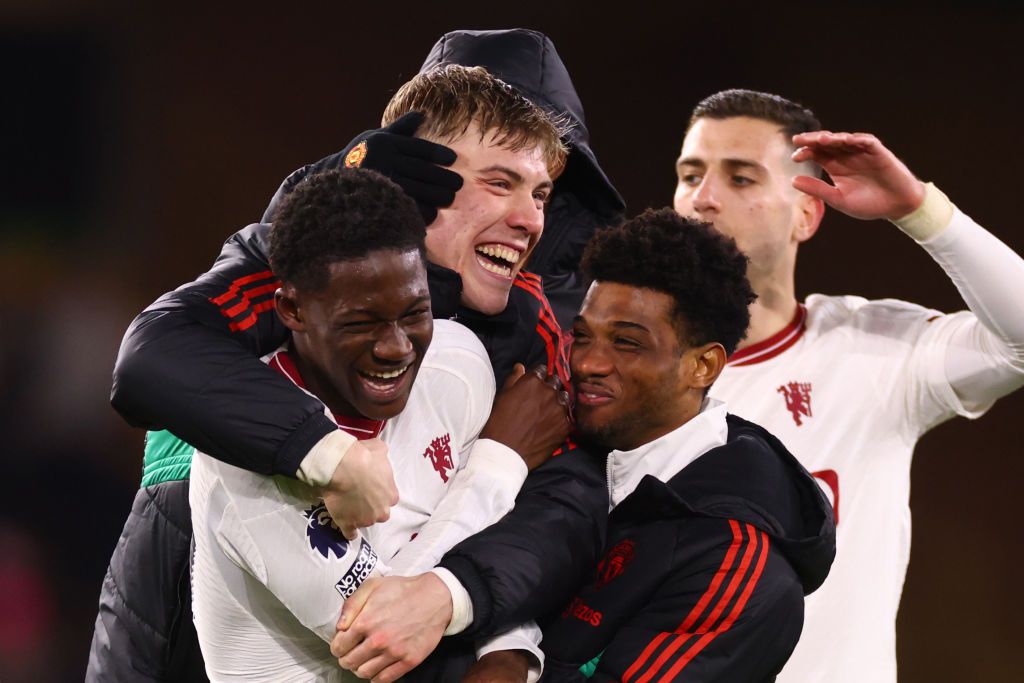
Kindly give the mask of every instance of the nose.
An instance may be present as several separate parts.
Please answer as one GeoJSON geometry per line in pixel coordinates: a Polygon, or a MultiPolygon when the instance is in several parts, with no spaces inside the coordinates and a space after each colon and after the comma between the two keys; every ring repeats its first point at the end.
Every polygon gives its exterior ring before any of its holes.
{"type": "Polygon", "coordinates": [[[705,175],[701,180],[700,184],[694,189],[692,203],[694,212],[702,216],[719,212],[721,208],[718,197],[718,189],[714,181],[710,175],[705,175]]]}
{"type": "Polygon", "coordinates": [[[573,378],[579,381],[585,381],[592,378],[609,376],[614,369],[612,361],[599,343],[590,340],[585,344],[574,343],[571,350],[570,366],[573,378]]]}
{"type": "Polygon", "coordinates": [[[413,352],[413,345],[408,335],[399,322],[395,322],[383,326],[380,334],[374,344],[373,351],[374,355],[381,360],[398,363],[407,360],[413,352]]]}
{"type": "Polygon", "coordinates": [[[512,227],[525,233],[532,242],[539,238],[544,228],[544,205],[534,197],[532,191],[525,191],[518,194],[510,209],[507,219],[508,224],[512,227]]]}

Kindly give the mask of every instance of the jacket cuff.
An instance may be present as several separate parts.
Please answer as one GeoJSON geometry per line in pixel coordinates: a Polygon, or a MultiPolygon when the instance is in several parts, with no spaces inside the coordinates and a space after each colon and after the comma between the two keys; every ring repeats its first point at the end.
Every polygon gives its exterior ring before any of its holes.
{"type": "Polygon", "coordinates": [[[338,466],[349,449],[358,439],[340,429],[336,429],[322,438],[309,452],[300,464],[296,476],[301,481],[311,486],[318,487],[324,487],[330,482],[338,466]]]}
{"type": "Polygon", "coordinates": [[[313,414],[295,429],[283,444],[278,453],[274,463],[273,473],[297,479],[300,467],[304,459],[317,444],[327,435],[338,430],[337,425],[321,411],[313,414]]]}
{"type": "Polygon", "coordinates": [[[452,601],[452,617],[443,635],[447,636],[461,633],[472,621],[473,615],[472,604],[469,594],[454,575],[444,567],[436,567],[430,571],[441,579],[449,590],[452,601]]]}
{"type": "Polygon", "coordinates": [[[492,617],[492,607],[488,587],[479,574],[475,566],[471,561],[459,556],[446,557],[438,563],[438,567],[448,570],[469,595],[471,620],[462,632],[463,635],[472,635],[481,629],[481,625],[487,624],[492,617]]]}

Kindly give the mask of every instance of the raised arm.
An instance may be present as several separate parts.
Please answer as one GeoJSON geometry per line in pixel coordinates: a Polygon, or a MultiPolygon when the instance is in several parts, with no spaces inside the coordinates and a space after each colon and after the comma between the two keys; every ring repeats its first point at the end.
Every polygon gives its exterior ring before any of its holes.
{"type": "Polygon", "coordinates": [[[921,183],[907,167],[874,136],[866,134],[831,133],[822,131],[794,136],[793,143],[801,147],[792,155],[795,161],[814,160],[828,172],[834,184],[801,175],[793,180],[793,187],[819,198],[835,208],[857,218],[886,218],[917,241],[939,264],[954,283],[974,317],[955,323],[928,336],[944,346],[945,377],[962,405],[956,411],[971,414],[1024,384],[1024,318],[1017,293],[1024,278],[1024,260],[1004,243],[962,213],[934,185],[921,183]]]}

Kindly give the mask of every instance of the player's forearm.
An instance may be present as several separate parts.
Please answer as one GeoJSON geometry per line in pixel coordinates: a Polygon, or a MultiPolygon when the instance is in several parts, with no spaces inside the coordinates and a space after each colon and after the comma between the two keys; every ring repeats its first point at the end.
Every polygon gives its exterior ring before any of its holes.
{"type": "Polygon", "coordinates": [[[480,439],[474,444],[466,466],[456,473],[444,496],[416,537],[402,548],[389,563],[393,574],[407,576],[418,574],[433,568],[440,560],[442,556],[460,542],[496,522],[512,509],[517,495],[527,475],[527,469],[522,459],[508,447],[489,439],[480,439]]]}
{"type": "Polygon", "coordinates": [[[935,187],[930,185],[923,209],[895,223],[913,236],[942,268],[954,283],[967,305],[984,327],[1002,342],[1005,360],[1024,371],[1024,316],[1019,301],[1019,288],[1024,279],[1024,260],[1004,243],[954,207],[935,187]],[[951,216],[942,226],[944,216],[951,216]]]}

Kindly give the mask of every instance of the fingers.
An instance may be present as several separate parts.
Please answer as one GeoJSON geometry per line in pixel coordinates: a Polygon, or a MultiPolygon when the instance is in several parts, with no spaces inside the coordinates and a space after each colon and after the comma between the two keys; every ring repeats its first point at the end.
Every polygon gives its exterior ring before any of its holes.
{"type": "Polygon", "coordinates": [[[832,158],[839,155],[876,151],[882,147],[878,138],[873,135],[865,133],[833,133],[829,131],[815,131],[808,133],[802,133],[793,136],[792,140],[797,149],[792,155],[793,162],[799,162],[832,158]]]}
{"type": "Polygon", "coordinates": [[[524,376],[526,371],[525,366],[521,363],[516,363],[510,373],[507,377],[503,385],[503,389],[510,388],[518,382],[520,378],[524,376]]]}
{"type": "Polygon", "coordinates": [[[391,140],[396,150],[407,156],[417,158],[433,164],[449,166],[456,160],[457,156],[452,149],[444,145],[421,138],[409,137],[396,137],[391,140]]]}
{"type": "MultiPolygon", "coordinates": [[[[338,621],[336,627],[340,632],[348,629],[365,606],[373,592],[379,587],[380,579],[376,577],[371,577],[366,579],[356,592],[345,601],[338,621]]],[[[339,653],[334,656],[341,656],[339,653]]]]}
{"type": "Polygon", "coordinates": [[[404,662],[399,661],[393,664],[385,669],[376,676],[373,677],[371,683],[393,683],[410,671],[413,667],[404,662]]]}
{"type": "Polygon", "coordinates": [[[352,541],[358,539],[358,527],[353,523],[339,523],[335,521],[336,524],[343,535],[347,540],[352,541]]]}
{"type": "Polygon", "coordinates": [[[793,178],[792,182],[792,186],[799,191],[811,196],[822,200],[828,204],[833,205],[842,200],[842,194],[839,189],[827,183],[820,179],[801,175],[793,178]]]}
{"type": "Polygon", "coordinates": [[[400,117],[384,129],[395,135],[412,136],[424,120],[424,114],[417,111],[410,111],[400,117]]]}

